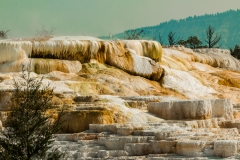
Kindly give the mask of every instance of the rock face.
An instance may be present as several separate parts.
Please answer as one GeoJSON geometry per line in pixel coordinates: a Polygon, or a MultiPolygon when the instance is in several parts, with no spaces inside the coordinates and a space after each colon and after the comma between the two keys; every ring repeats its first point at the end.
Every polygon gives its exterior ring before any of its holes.
{"type": "Polygon", "coordinates": [[[233,103],[239,103],[237,99],[239,92],[239,76],[240,62],[229,54],[229,51],[218,49],[209,49],[193,50],[186,48],[177,46],[179,47],[165,48],[163,49],[163,53],[162,60],[160,63],[163,68],[164,66],[164,75],[162,81],[163,87],[167,88],[171,88],[183,94],[187,97],[191,99],[204,99],[227,98],[231,99],[233,103]],[[230,87],[237,87],[234,89],[230,87]],[[230,97],[230,92],[232,93],[230,97]]]}
{"type": "Polygon", "coordinates": [[[236,140],[219,140],[214,143],[214,154],[215,156],[224,157],[229,157],[234,155],[238,153],[238,149],[239,149],[238,145],[238,141],[236,140]]]}
{"type": "MultiPolygon", "coordinates": [[[[234,104],[240,103],[239,96],[240,78],[239,74],[240,62],[231,56],[228,51],[219,49],[203,49],[193,50],[179,46],[175,46],[170,48],[162,48],[160,44],[154,41],[139,40],[127,41],[129,40],[106,41],[91,37],[49,37],[41,39],[35,38],[29,38],[25,40],[2,40],[0,43],[0,53],[1,57],[0,66],[0,72],[4,73],[20,71],[22,64],[28,65],[29,61],[28,57],[32,57],[32,69],[39,74],[44,74],[48,73],[52,76],[46,76],[54,83],[63,83],[69,87],[71,91],[77,92],[82,95],[103,94],[125,96],[152,95],[168,97],[177,97],[177,99],[231,99],[234,104]],[[136,75],[157,81],[148,81],[135,76],[136,75]],[[106,68],[93,68],[94,64],[100,66],[100,64],[106,68]],[[60,78],[62,82],[55,82],[60,78]],[[63,74],[59,72],[69,73],[71,74],[63,74]],[[232,69],[236,71],[228,70],[232,69]]],[[[4,84],[8,83],[4,79],[2,87],[12,87],[4,84]]]]}
{"type": "MultiPolygon", "coordinates": [[[[95,158],[108,159],[121,158],[128,159],[172,159],[180,156],[181,158],[188,159],[192,159],[189,157],[199,157],[198,159],[226,157],[236,159],[238,159],[239,149],[238,145],[240,122],[233,119],[233,105],[229,99],[192,100],[184,101],[152,102],[146,98],[138,98],[141,100],[146,99],[145,103],[148,104],[148,109],[150,113],[160,111],[156,113],[162,118],[172,117],[167,120],[163,120],[158,122],[143,123],[109,124],[89,124],[89,130],[74,134],[64,134],[56,135],[55,147],[60,147],[60,150],[66,151],[68,157],[75,159],[83,158],[84,159],[95,158]],[[176,115],[181,118],[176,119],[176,115]],[[172,110],[168,111],[170,107],[172,110]]],[[[132,100],[136,101],[137,97],[123,97],[129,101],[132,100]]],[[[89,96],[87,100],[85,97],[85,101],[89,101],[89,96]]],[[[84,110],[86,108],[80,107],[84,110]]]]}
{"type": "Polygon", "coordinates": [[[113,117],[113,113],[107,109],[94,107],[90,111],[89,109],[83,110],[70,111],[64,114],[63,119],[64,122],[62,126],[61,132],[66,133],[75,133],[89,129],[89,124],[95,123],[102,124],[106,124],[113,123],[114,121],[113,117]]]}
{"type": "Polygon", "coordinates": [[[229,50],[224,49],[210,48],[212,49],[207,48],[199,49],[193,49],[186,48],[182,46],[174,46],[169,48],[164,49],[165,55],[167,55],[173,58],[173,60],[177,60],[180,69],[181,67],[181,62],[183,65],[183,67],[190,69],[191,67],[191,63],[187,64],[185,63],[184,65],[184,60],[191,61],[199,62],[205,64],[207,64],[214,67],[224,68],[234,70],[240,70],[240,64],[238,59],[232,57],[229,50]],[[177,56],[178,60],[176,58],[177,56]]]}
{"type": "Polygon", "coordinates": [[[156,62],[151,59],[146,57],[142,57],[136,54],[137,53],[133,50],[127,49],[129,50],[123,51],[118,53],[118,52],[114,54],[114,53],[107,55],[106,63],[110,65],[114,66],[123,70],[131,74],[146,77],[150,79],[157,80],[159,80],[161,76],[163,70],[162,69],[156,62]]]}
{"type": "Polygon", "coordinates": [[[239,137],[238,132],[234,129],[222,129],[217,126],[214,128],[207,128],[189,129],[188,124],[175,126],[181,121],[169,122],[166,121],[162,123],[123,124],[108,124],[104,125],[90,124],[89,128],[90,130],[76,134],[60,135],[56,135],[55,147],[60,147],[59,149],[67,153],[68,157],[76,159],[83,158],[87,159],[91,158],[114,159],[112,158],[124,159],[128,158],[141,159],[171,159],[179,157],[186,159],[190,159],[190,157],[200,157],[197,159],[211,158],[230,157],[237,160],[239,151],[238,145],[239,141],[234,139],[239,137]],[[132,132],[128,136],[117,134],[119,128],[127,128],[132,128],[132,132]],[[72,147],[78,145],[79,146],[74,148],[72,147]]]}
{"type": "Polygon", "coordinates": [[[91,37],[46,37],[21,40],[0,40],[0,127],[4,127],[11,109],[11,96],[14,89],[13,78],[19,81],[19,73],[21,66],[31,64],[31,76],[38,79],[44,76],[43,85],[50,84],[54,89],[55,94],[52,101],[53,107],[47,114],[55,114],[62,107],[66,108],[65,121],[61,134],[56,135],[55,147],[59,147],[61,151],[66,152],[70,159],[185,159],[203,159],[223,157],[239,159],[240,103],[240,62],[231,56],[228,51],[219,49],[200,49],[194,50],[178,46],[163,48],[158,42],[142,40],[124,40],[106,41],[91,37]]]}
{"type": "Polygon", "coordinates": [[[1,41],[0,44],[0,58],[1,56],[0,64],[8,62],[16,61],[16,60],[28,58],[31,54],[32,50],[32,43],[29,41],[1,41]]]}
{"type": "Polygon", "coordinates": [[[4,63],[5,64],[0,65],[0,71],[3,72],[20,72],[22,69],[22,65],[26,65],[31,64],[31,70],[38,74],[45,74],[49,73],[53,71],[60,71],[66,73],[78,73],[82,68],[81,62],[77,61],[58,60],[54,59],[44,59],[32,58],[31,60],[25,59],[21,59],[16,61],[4,63]]]}
{"type": "Polygon", "coordinates": [[[96,62],[105,63],[114,66],[123,70],[131,74],[142,76],[151,79],[155,80],[159,80],[161,76],[162,72],[162,68],[156,62],[161,61],[162,51],[162,47],[158,42],[154,41],[113,41],[91,40],[47,40],[45,41],[17,41],[13,42],[6,41],[0,42],[0,54],[3,58],[0,64],[8,62],[6,64],[0,65],[0,71],[5,72],[19,71],[18,67],[22,64],[27,64],[27,57],[36,58],[42,58],[61,59],[74,61],[73,63],[62,61],[62,64],[66,66],[60,67],[58,61],[52,60],[47,61],[45,60],[34,60],[33,64],[34,63],[37,67],[37,73],[40,73],[39,67],[41,69],[41,73],[46,73],[56,70],[60,71],[67,72],[75,73],[81,70],[81,67],[74,68],[73,66],[81,66],[75,62],[76,60],[82,63],[96,62]]]}
{"type": "Polygon", "coordinates": [[[230,100],[216,99],[214,100],[196,100],[180,101],[160,102],[156,102],[149,103],[148,110],[150,113],[155,114],[161,118],[169,120],[190,119],[209,119],[215,117],[223,117],[229,120],[233,120],[233,108],[232,104],[230,100]]]}
{"type": "Polygon", "coordinates": [[[195,157],[197,157],[202,156],[200,155],[204,153],[203,152],[205,145],[206,145],[204,141],[195,140],[192,140],[188,141],[181,141],[177,142],[176,147],[176,153],[179,155],[195,157]]]}
{"type": "Polygon", "coordinates": [[[239,70],[240,68],[239,61],[236,59],[232,58],[232,57],[229,50],[219,49],[213,48],[211,49],[195,49],[192,51],[199,53],[204,54],[204,55],[212,57],[213,60],[212,61],[208,60],[206,61],[212,66],[217,67],[230,69],[235,70],[239,70]],[[224,57],[224,61],[223,59],[224,57]]]}
{"type": "Polygon", "coordinates": [[[230,99],[218,99],[214,100],[211,100],[212,112],[212,117],[223,117],[227,120],[233,120],[234,116],[233,118],[233,107],[232,103],[230,99]]]}

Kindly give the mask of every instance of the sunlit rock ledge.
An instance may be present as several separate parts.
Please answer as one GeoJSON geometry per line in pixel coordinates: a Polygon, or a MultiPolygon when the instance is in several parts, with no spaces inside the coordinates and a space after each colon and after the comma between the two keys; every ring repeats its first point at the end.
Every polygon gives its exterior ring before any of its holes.
{"type": "MultiPolygon", "coordinates": [[[[15,66],[17,72],[20,64],[27,63],[25,58],[44,58],[40,60],[43,62],[46,58],[50,59],[54,59],[51,63],[59,63],[59,59],[74,61],[78,60],[79,62],[83,63],[96,62],[105,63],[123,70],[131,74],[136,75],[142,76],[147,78],[155,80],[159,80],[161,76],[162,72],[162,68],[156,63],[161,60],[162,52],[162,47],[158,42],[154,41],[147,41],[143,40],[135,41],[126,41],[128,40],[120,41],[105,41],[97,39],[91,38],[86,38],[86,40],[83,40],[84,38],[79,37],[79,41],[75,36],[73,39],[67,38],[67,40],[63,38],[54,38],[46,40],[36,41],[37,40],[29,41],[0,41],[0,55],[1,57],[0,64],[7,63],[3,66],[1,65],[0,71],[4,71],[6,72],[13,71],[15,66]]],[[[45,62],[43,66],[48,64],[51,62],[45,62]]],[[[36,65],[34,62],[38,60],[36,60],[31,64],[36,65]]],[[[62,71],[61,68],[57,70],[62,71]]],[[[52,66],[46,66],[49,68],[52,66]]]]}
{"type": "Polygon", "coordinates": [[[53,108],[47,114],[56,114],[59,107],[67,107],[64,124],[60,134],[56,137],[55,146],[66,152],[71,159],[90,158],[123,158],[142,159],[170,158],[202,157],[198,159],[224,157],[237,159],[239,154],[240,108],[240,62],[230,55],[228,50],[216,49],[198,49],[194,50],[180,46],[172,46],[164,49],[158,42],[142,40],[124,40],[106,41],[92,37],[62,36],[64,37],[42,37],[8,40],[0,40],[0,124],[3,128],[11,110],[11,96],[14,89],[13,78],[18,80],[22,64],[26,65],[31,64],[31,76],[38,78],[44,77],[43,85],[50,84],[54,89],[54,96],[52,100],[53,108]]]}

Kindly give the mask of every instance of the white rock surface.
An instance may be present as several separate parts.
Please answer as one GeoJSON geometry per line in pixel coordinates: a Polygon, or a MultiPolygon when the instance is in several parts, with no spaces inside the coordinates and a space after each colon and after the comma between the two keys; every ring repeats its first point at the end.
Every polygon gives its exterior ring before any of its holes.
{"type": "Polygon", "coordinates": [[[185,119],[209,119],[215,117],[223,117],[230,120],[233,119],[233,107],[230,100],[222,99],[216,99],[212,100],[197,100],[179,101],[159,102],[153,102],[149,103],[148,110],[150,113],[158,115],[160,118],[172,120],[185,119]]]}
{"type": "Polygon", "coordinates": [[[184,94],[187,97],[193,99],[203,99],[216,98],[212,95],[217,92],[212,88],[208,86],[204,86],[198,79],[194,77],[188,72],[175,69],[172,69],[165,66],[162,66],[164,70],[163,84],[162,85],[166,88],[172,88],[180,93],[184,94]]]}
{"type": "Polygon", "coordinates": [[[205,142],[203,141],[189,140],[191,141],[181,141],[177,142],[176,147],[176,153],[180,155],[196,157],[202,156],[203,153],[202,153],[205,146],[205,142]]]}
{"type": "Polygon", "coordinates": [[[98,153],[98,157],[101,158],[117,157],[123,156],[127,156],[130,154],[124,150],[107,150],[109,151],[104,150],[100,150],[98,153]]]}
{"type": "Polygon", "coordinates": [[[82,66],[80,62],[78,61],[73,61],[54,59],[45,59],[37,58],[36,58],[29,59],[22,59],[15,61],[0,64],[0,72],[18,72],[22,71],[22,65],[27,66],[30,64],[31,64],[31,71],[33,71],[38,74],[45,74],[49,73],[53,71],[60,71],[66,73],[78,73],[82,68],[82,66]]]}
{"type": "Polygon", "coordinates": [[[150,147],[149,143],[126,143],[124,146],[124,150],[129,153],[129,155],[139,156],[148,154],[149,152],[149,147],[150,147]]]}
{"type": "Polygon", "coordinates": [[[238,143],[240,143],[236,140],[218,140],[214,142],[214,155],[220,157],[228,157],[233,156],[238,153],[238,143]]]}
{"type": "Polygon", "coordinates": [[[230,99],[214,99],[216,100],[211,100],[212,110],[212,117],[223,117],[228,120],[232,120],[233,118],[233,107],[232,103],[230,99]]]}

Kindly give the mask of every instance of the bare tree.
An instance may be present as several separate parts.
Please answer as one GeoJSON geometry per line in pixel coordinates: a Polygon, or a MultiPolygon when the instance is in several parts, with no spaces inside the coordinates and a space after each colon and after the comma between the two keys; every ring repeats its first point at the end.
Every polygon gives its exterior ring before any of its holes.
{"type": "Polygon", "coordinates": [[[57,29],[55,28],[48,29],[43,25],[41,29],[42,30],[37,30],[37,32],[36,36],[44,36],[42,37],[47,36],[51,36],[56,33],[53,32],[57,29]]]}
{"type": "Polygon", "coordinates": [[[139,31],[135,29],[131,29],[133,30],[126,30],[125,32],[126,36],[124,36],[124,39],[133,40],[137,40],[143,38],[145,35],[144,31],[142,30],[139,31]]]}
{"type": "Polygon", "coordinates": [[[154,37],[152,38],[147,39],[150,40],[156,41],[156,37],[154,37]]]}
{"type": "Polygon", "coordinates": [[[207,42],[208,48],[212,48],[218,44],[218,43],[221,39],[221,35],[217,35],[217,33],[214,37],[214,28],[210,25],[209,25],[206,31],[207,38],[205,40],[206,44],[207,42]]]}
{"type": "Polygon", "coordinates": [[[173,33],[171,30],[168,35],[168,39],[169,45],[176,45],[177,43],[180,39],[179,37],[177,38],[175,38],[175,34],[176,32],[173,33]]]}
{"type": "Polygon", "coordinates": [[[5,30],[1,30],[0,33],[0,39],[6,39],[8,37],[7,33],[11,30],[3,31],[5,30]]]}

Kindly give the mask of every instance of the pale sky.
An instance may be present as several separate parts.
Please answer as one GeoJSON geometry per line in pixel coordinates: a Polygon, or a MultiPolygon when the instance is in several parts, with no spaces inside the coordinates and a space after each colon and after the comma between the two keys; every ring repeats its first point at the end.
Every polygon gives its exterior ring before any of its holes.
{"type": "Polygon", "coordinates": [[[56,35],[75,35],[98,36],[113,34],[116,34],[125,30],[129,29],[155,25],[173,19],[181,19],[189,16],[209,14],[226,11],[230,9],[237,10],[235,9],[240,9],[240,0],[0,0],[0,30],[6,30],[10,29],[9,37],[24,37],[35,36],[37,30],[40,30],[43,25],[49,28],[53,27],[56,28],[56,35]]]}

